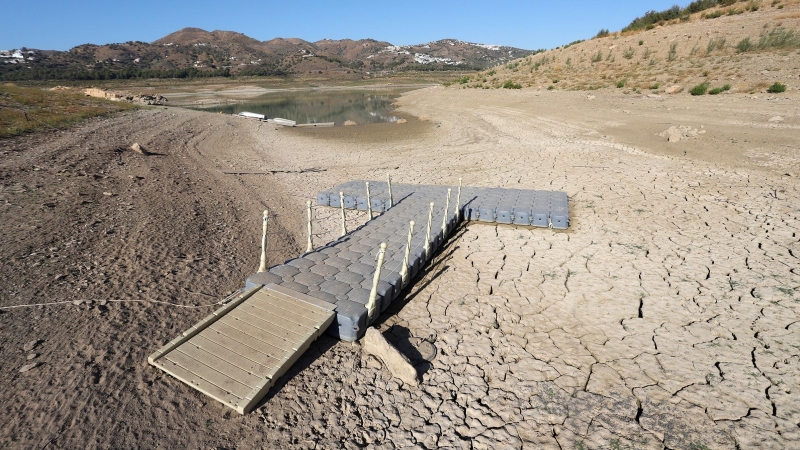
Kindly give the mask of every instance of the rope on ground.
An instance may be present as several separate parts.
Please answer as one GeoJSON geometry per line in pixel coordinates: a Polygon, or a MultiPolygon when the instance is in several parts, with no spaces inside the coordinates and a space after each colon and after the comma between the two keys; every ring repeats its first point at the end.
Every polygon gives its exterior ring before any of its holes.
{"type": "Polygon", "coordinates": [[[0,310],[4,310],[31,307],[35,307],[65,304],[72,304],[79,305],[85,302],[92,302],[96,301],[100,302],[104,301],[108,302],[127,303],[151,303],[160,304],[182,308],[193,309],[217,306],[227,303],[240,292],[236,291],[218,302],[204,305],[183,305],[169,302],[154,300],[119,300],[111,299],[97,300],[93,299],[87,300],[75,300],[27,304],[0,307],[0,310]]]}

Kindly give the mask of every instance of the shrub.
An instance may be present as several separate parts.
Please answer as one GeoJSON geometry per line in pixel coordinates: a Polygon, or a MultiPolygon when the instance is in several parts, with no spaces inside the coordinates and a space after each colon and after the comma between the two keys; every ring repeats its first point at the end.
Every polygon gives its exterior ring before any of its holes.
{"type": "Polygon", "coordinates": [[[554,86],[553,85],[549,85],[547,88],[547,90],[553,90],[554,88],[554,86]]]}
{"type": "Polygon", "coordinates": [[[591,61],[592,63],[596,63],[602,61],[603,57],[602,51],[598,51],[595,55],[592,56],[591,61]]]}
{"type": "Polygon", "coordinates": [[[657,90],[660,86],[660,84],[659,83],[655,83],[648,87],[652,90],[657,90]]]}
{"type": "Polygon", "coordinates": [[[708,94],[711,95],[717,95],[724,91],[723,90],[722,88],[718,87],[719,88],[714,88],[709,91],[708,94]]]}
{"type": "Polygon", "coordinates": [[[786,91],[786,85],[782,84],[778,82],[776,82],[768,88],[767,92],[772,93],[781,93],[786,91]]]}
{"type": "Polygon", "coordinates": [[[781,27],[775,27],[770,33],[761,35],[758,46],[761,49],[780,48],[780,49],[797,47],[800,46],[800,35],[793,30],[787,30],[781,27]]]}
{"type": "Polygon", "coordinates": [[[493,69],[488,72],[487,73],[488,76],[494,76],[496,73],[497,72],[493,69]]]}
{"type": "Polygon", "coordinates": [[[694,96],[696,96],[705,95],[708,90],[709,84],[708,82],[705,82],[695,86],[690,90],[690,94],[694,96]]]}
{"type": "Polygon", "coordinates": [[[725,84],[722,88],[723,91],[729,91],[731,89],[731,85],[729,84],[725,84]]]}
{"type": "Polygon", "coordinates": [[[635,53],[635,50],[630,47],[623,52],[623,57],[626,59],[632,59],[635,53]]]}
{"type": "Polygon", "coordinates": [[[748,36],[740,41],[739,42],[736,47],[738,52],[742,53],[750,51],[754,49],[754,46],[748,36]]]}
{"type": "Polygon", "coordinates": [[[643,40],[639,40],[638,45],[641,46],[645,43],[644,42],[643,40]]]}
{"type": "Polygon", "coordinates": [[[510,80],[508,81],[506,81],[502,86],[503,88],[508,89],[521,89],[522,87],[521,85],[510,80]]]}
{"type": "Polygon", "coordinates": [[[595,37],[596,38],[601,38],[606,37],[610,35],[610,31],[607,29],[601,29],[597,34],[595,37]]]}
{"type": "Polygon", "coordinates": [[[623,88],[625,86],[626,82],[626,80],[621,80],[617,82],[616,85],[617,88],[623,88]]]}
{"type": "Polygon", "coordinates": [[[670,44],[670,49],[669,51],[667,60],[670,61],[674,61],[677,57],[677,42],[670,44]]]}

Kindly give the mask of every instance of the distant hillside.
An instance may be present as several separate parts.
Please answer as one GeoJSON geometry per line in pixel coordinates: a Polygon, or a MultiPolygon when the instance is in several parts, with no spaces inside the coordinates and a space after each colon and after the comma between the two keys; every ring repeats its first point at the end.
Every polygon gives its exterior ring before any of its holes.
{"type": "Polygon", "coordinates": [[[18,57],[21,50],[0,54],[0,80],[55,79],[173,78],[242,75],[282,75],[323,74],[335,77],[354,78],[395,71],[420,70],[480,70],[533,54],[533,51],[504,46],[477,44],[450,39],[411,46],[395,46],[390,43],[370,39],[358,40],[322,40],[314,43],[295,38],[277,38],[267,41],[259,41],[240,33],[229,31],[208,31],[197,28],[185,28],[150,43],[134,41],[118,44],[97,45],[91,44],[80,45],[65,52],[24,49],[24,57],[18,57]]]}
{"type": "Polygon", "coordinates": [[[800,87],[797,70],[800,57],[800,0],[721,0],[699,0],[684,8],[676,7],[666,12],[650,12],[632,22],[624,31],[613,33],[603,30],[592,40],[575,42],[537,55],[518,59],[474,76],[464,77],[456,81],[455,86],[461,88],[526,88],[572,90],[619,89],[623,92],[654,94],[688,92],[698,85],[697,93],[725,94],[731,92],[764,92],[776,83],[786,86],[790,90],[800,87]]]}

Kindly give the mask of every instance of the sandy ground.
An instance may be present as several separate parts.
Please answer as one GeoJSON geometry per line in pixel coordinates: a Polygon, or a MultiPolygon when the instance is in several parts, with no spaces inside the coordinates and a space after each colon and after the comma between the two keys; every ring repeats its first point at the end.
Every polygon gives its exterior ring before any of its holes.
{"type": "MultiPolygon", "coordinates": [[[[0,317],[0,369],[2,416],[0,444],[16,448],[316,448],[791,448],[800,446],[800,223],[797,95],[651,98],[611,92],[484,91],[431,88],[404,94],[401,111],[430,120],[360,127],[310,130],[281,129],[245,119],[170,108],[129,113],[60,133],[47,133],[0,142],[0,258],[0,306],[85,298],[95,302],[2,310],[0,317]],[[470,185],[564,190],[570,194],[572,224],[567,232],[470,223],[461,230],[399,303],[380,318],[379,328],[416,363],[422,380],[420,388],[405,387],[355,344],[320,338],[251,415],[240,416],[146,364],[146,356],[214,309],[155,304],[155,300],[190,306],[211,304],[239,286],[257,266],[260,211],[266,206],[277,213],[270,243],[272,265],[302,251],[304,202],[317,191],[348,179],[384,179],[389,172],[397,182],[470,185]],[[157,154],[146,157],[122,150],[136,140],[157,154]],[[229,169],[280,171],[270,175],[221,175],[229,169]],[[674,143],[659,135],[672,126],[674,143]],[[19,369],[33,361],[40,365],[22,373],[19,369]]],[[[318,244],[335,236],[336,221],[327,210],[316,209],[318,244]]]]}

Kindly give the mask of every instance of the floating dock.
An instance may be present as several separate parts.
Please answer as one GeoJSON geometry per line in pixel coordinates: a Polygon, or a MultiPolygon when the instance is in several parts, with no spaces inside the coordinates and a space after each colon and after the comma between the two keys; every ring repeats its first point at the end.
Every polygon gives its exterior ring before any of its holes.
{"type": "Polygon", "coordinates": [[[150,357],[149,362],[193,387],[242,413],[248,412],[267,392],[272,385],[321,333],[326,331],[341,340],[354,341],[363,336],[370,323],[368,304],[374,286],[376,316],[402,295],[404,290],[463,220],[489,223],[566,229],[569,225],[568,196],[563,192],[468,187],[426,186],[370,181],[368,196],[365,181],[352,181],[316,195],[317,205],[341,209],[372,211],[375,217],[359,228],[345,233],[341,238],[286,262],[248,277],[243,294],[187,331],[150,357]],[[381,243],[387,243],[377,285],[373,283],[377,267],[376,258],[381,243]]]}

